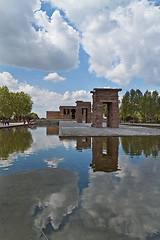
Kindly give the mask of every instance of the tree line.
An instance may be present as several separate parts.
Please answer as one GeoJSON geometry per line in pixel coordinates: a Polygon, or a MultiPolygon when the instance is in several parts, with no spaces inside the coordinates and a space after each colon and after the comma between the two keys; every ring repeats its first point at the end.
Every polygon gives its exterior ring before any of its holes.
{"type": "Polygon", "coordinates": [[[148,91],[148,90],[143,94],[138,88],[137,90],[131,89],[132,90],[126,92],[122,99],[120,106],[120,112],[119,110],[120,115],[120,119],[124,121],[128,121],[132,120],[135,122],[141,121],[144,122],[160,122],[160,97],[159,93],[155,90],[156,91],[148,91]]]}
{"type": "Polygon", "coordinates": [[[15,92],[10,92],[8,88],[5,86],[1,87],[0,88],[0,118],[3,119],[11,118],[11,117],[18,121],[19,121],[25,118],[30,119],[28,118],[33,118],[38,117],[37,114],[31,112],[33,104],[33,103],[30,96],[27,94],[23,92],[19,92],[13,93],[15,92]]]}

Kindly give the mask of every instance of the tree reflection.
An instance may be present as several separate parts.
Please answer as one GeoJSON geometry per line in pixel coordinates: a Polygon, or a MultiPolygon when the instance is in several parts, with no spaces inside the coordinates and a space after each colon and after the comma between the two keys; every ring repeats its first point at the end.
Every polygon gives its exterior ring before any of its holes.
{"type": "Polygon", "coordinates": [[[142,136],[144,137],[121,137],[121,141],[122,147],[126,154],[130,154],[132,156],[138,156],[144,154],[146,158],[147,157],[152,155],[153,157],[157,157],[160,149],[160,138],[159,136],[151,137],[146,137],[142,136]]]}
{"type": "Polygon", "coordinates": [[[19,128],[14,128],[4,129],[0,131],[0,159],[5,160],[7,159],[9,155],[15,152],[20,152],[22,153],[30,147],[33,141],[32,136],[32,135],[28,130],[28,128],[24,127],[21,128],[17,127],[19,128]]]}

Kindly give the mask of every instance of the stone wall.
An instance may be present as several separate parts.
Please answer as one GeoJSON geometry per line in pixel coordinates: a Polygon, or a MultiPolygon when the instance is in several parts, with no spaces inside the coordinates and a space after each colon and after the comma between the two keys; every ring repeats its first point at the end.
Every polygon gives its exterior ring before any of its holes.
{"type": "Polygon", "coordinates": [[[62,119],[69,120],[75,120],[76,116],[76,106],[60,106],[60,119],[61,119],[64,120],[62,119]]]}
{"type": "Polygon", "coordinates": [[[60,116],[60,111],[47,111],[46,116],[47,121],[48,120],[57,119],[61,119],[60,116]]]}
{"type": "Polygon", "coordinates": [[[51,119],[68,120],[75,120],[79,122],[86,121],[84,122],[90,123],[91,121],[91,104],[90,102],[76,101],[77,105],[75,106],[61,106],[59,107],[60,111],[47,111],[47,120],[51,119]]]}

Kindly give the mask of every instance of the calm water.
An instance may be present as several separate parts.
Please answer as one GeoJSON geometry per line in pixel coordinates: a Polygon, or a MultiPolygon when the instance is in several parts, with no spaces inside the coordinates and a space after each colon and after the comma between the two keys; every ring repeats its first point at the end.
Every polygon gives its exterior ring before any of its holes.
{"type": "Polygon", "coordinates": [[[0,240],[34,240],[38,239],[61,240],[137,240],[141,239],[148,240],[152,239],[155,240],[160,240],[160,137],[124,137],[120,138],[116,137],[72,138],[58,138],[58,129],[55,127],[47,127],[32,128],[23,127],[12,129],[0,130],[0,240]]]}

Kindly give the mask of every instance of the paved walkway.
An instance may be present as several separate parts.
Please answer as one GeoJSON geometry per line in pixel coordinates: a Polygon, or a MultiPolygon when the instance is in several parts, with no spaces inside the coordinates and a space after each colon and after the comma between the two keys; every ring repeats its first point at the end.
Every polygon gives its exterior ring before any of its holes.
{"type": "MultiPolygon", "coordinates": [[[[67,137],[76,136],[160,136],[160,129],[152,128],[155,127],[160,127],[160,124],[143,124],[143,127],[142,124],[120,124],[120,128],[93,128],[90,123],[78,123],[74,121],[60,121],[59,124],[59,136],[67,137]]],[[[0,129],[5,128],[23,126],[27,125],[29,124],[17,123],[10,123],[8,127],[8,125],[4,126],[0,123],[0,129]]]]}
{"type": "Polygon", "coordinates": [[[156,127],[160,128],[160,124],[156,123],[124,123],[121,125],[127,125],[134,126],[138,126],[151,127],[156,127]]]}
{"type": "MultiPolygon", "coordinates": [[[[160,129],[153,128],[149,127],[136,126],[130,125],[120,125],[120,127],[118,128],[95,128],[91,127],[91,124],[87,123],[79,123],[71,121],[60,121],[59,124],[59,136],[67,137],[67,136],[71,137],[69,136],[160,136],[160,129]]],[[[157,126],[160,127],[160,125],[157,126]]]]}
{"type": "Polygon", "coordinates": [[[9,124],[4,125],[0,123],[0,129],[5,128],[15,127],[29,125],[27,124],[24,125],[24,123],[11,123],[8,125],[9,124]]]}

